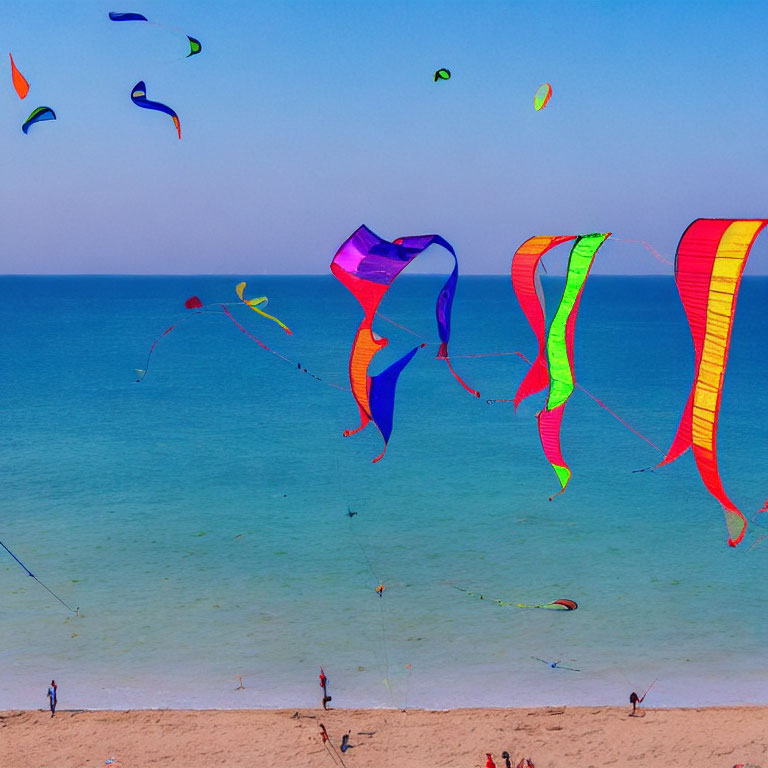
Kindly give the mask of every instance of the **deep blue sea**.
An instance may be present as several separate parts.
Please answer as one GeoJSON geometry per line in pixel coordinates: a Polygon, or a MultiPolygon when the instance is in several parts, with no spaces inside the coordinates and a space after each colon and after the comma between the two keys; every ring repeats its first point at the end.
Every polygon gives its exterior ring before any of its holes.
{"type": "MultiPolygon", "coordinates": [[[[319,666],[325,669],[334,706],[423,707],[620,704],[658,679],[646,701],[649,706],[768,703],[768,547],[752,545],[762,531],[756,527],[736,550],[728,547],[723,511],[702,485],[690,454],[654,473],[631,471],[654,463],[662,456],[577,389],[567,407],[561,442],[574,474],[567,492],[550,502],[558,483],[539,446],[535,417],[544,395],[533,397],[514,412],[511,403],[486,404],[487,399],[512,397],[526,367],[515,355],[464,358],[465,353],[535,352],[535,340],[518,308],[508,277],[462,277],[454,307],[451,351],[456,369],[483,397],[470,397],[436,358],[434,305],[441,277],[401,277],[382,304],[382,313],[429,342],[400,377],[392,438],[385,459],[372,465],[382,443],[374,427],[346,439],[341,432],[358,424],[357,407],[346,387],[349,349],[362,312],[353,297],[331,277],[251,277],[246,295],[267,295],[270,311],[291,327],[293,336],[243,306],[231,308],[239,323],[293,363],[267,353],[217,312],[192,316],[159,341],[145,380],[135,383],[154,338],[185,313],[184,300],[195,293],[206,303],[235,301],[235,277],[0,277],[0,538],[40,579],[81,613],[76,618],[0,550],[0,709],[44,707],[47,683],[56,678],[62,707],[300,707],[320,705],[319,666]],[[506,600],[531,604],[563,597],[579,602],[575,613],[511,608],[469,597],[456,586],[506,600]],[[552,668],[533,656],[578,670],[552,668]]],[[[663,451],[671,440],[691,384],[693,356],[690,335],[672,278],[592,277],[585,287],[575,340],[576,380],[663,451]]],[[[744,278],[735,321],[719,431],[720,468],[726,490],[750,518],[768,496],[767,278],[744,278]]],[[[418,340],[381,319],[375,329],[392,342],[373,364],[380,370],[418,340]]],[[[551,318],[564,281],[548,277],[545,284],[551,318]]]]}

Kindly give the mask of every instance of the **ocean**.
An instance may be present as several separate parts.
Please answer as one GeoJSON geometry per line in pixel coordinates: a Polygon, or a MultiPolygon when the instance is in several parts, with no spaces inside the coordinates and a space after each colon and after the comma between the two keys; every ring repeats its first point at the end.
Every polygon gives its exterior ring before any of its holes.
{"type": "MultiPolygon", "coordinates": [[[[386,297],[376,330],[391,342],[373,363],[377,371],[423,340],[428,342],[400,377],[389,452],[375,465],[382,441],[373,425],[349,438],[341,433],[358,425],[357,407],[346,388],[349,349],[362,313],[354,298],[331,277],[248,277],[247,296],[267,295],[271,312],[292,328],[293,336],[243,306],[230,308],[238,322],[286,360],[261,348],[221,313],[195,314],[159,340],[143,382],[135,381],[154,339],[186,312],[183,301],[194,293],[205,303],[233,302],[236,277],[0,277],[0,391],[0,538],[35,575],[81,615],[72,615],[0,549],[0,709],[45,707],[48,681],[57,679],[61,708],[308,707],[320,704],[319,671],[323,665],[335,707],[426,707],[624,704],[654,683],[647,706],[767,703],[768,543],[754,525],[739,548],[729,548],[723,513],[699,480],[691,454],[656,472],[633,473],[658,461],[672,438],[691,384],[693,355],[689,332],[672,277],[593,277],[586,284],[575,334],[576,381],[657,447],[630,431],[579,389],[567,404],[562,444],[574,476],[566,492],[550,502],[559,485],[539,446],[535,418],[543,393],[520,405],[486,400],[511,398],[527,367],[512,351],[535,356],[535,340],[517,306],[508,276],[460,278],[450,347],[455,368],[482,397],[468,396],[436,357],[434,307],[440,276],[402,276],[386,297]],[[579,602],[575,612],[504,607],[460,591],[532,605],[563,597],[579,602]]],[[[725,489],[750,518],[768,497],[767,278],[747,277],[742,281],[720,419],[719,460],[725,489]]],[[[564,282],[551,276],[544,281],[551,318],[564,282]]]]}

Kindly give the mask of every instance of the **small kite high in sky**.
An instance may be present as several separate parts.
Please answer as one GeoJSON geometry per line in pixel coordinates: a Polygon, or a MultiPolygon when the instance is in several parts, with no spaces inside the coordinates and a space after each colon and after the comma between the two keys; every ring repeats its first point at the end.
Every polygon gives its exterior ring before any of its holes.
{"type": "Polygon", "coordinates": [[[133,103],[140,107],[159,111],[171,116],[178,133],[178,138],[181,139],[180,121],[176,112],[165,104],[158,102],[148,100],[146,96],[146,86],[144,81],[139,81],[132,90],[131,97],[133,103]]]}
{"type": "Polygon", "coordinates": [[[56,120],[56,116],[53,110],[48,107],[42,106],[33,110],[22,126],[23,133],[27,134],[30,126],[38,122],[52,120],[56,120]]]}
{"type": "Polygon", "coordinates": [[[540,85],[536,92],[534,99],[534,106],[536,111],[540,111],[546,107],[552,95],[552,88],[549,83],[545,83],[540,85]]]}
{"type": "Polygon", "coordinates": [[[537,338],[539,347],[537,356],[519,387],[514,399],[515,407],[525,398],[550,385],[545,408],[537,414],[539,433],[543,450],[558,477],[562,493],[570,480],[571,472],[562,455],[560,437],[564,408],[574,389],[573,343],[576,319],[582,291],[598,249],[611,234],[607,233],[581,236],[536,236],[523,243],[513,256],[511,270],[513,287],[521,307],[537,338]],[[570,254],[564,292],[545,341],[545,316],[544,297],[537,271],[542,255],[554,247],[567,241],[575,241],[570,254]]]}
{"type": "Polygon", "coordinates": [[[199,54],[201,52],[202,48],[200,41],[188,35],[187,36],[190,47],[190,52],[186,58],[199,54]]]}
{"type": "Polygon", "coordinates": [[[743,270],[755,239],[768,223],[767,219],[744,220],[722,219],[697,219],[686,229],[678,245],[675,262],[675,280],[691,330],[695,358],[693,384],[674,439],[660,466],[671,463],[692,446],[695,461],[704,485],[724,508],[730,546],[735,546],[743,539],[747,525],[746,518],[726,494],[719,474],[716,445],[718,419],[735,309],[743,270]]]}
{"type": "Polygon", "coordinates": [[[451,72],[446,68],[441,68],[434,72],[434,82],[438,82],[438,80],[449,80],[451,76],[451,72]]]}
{"type": "Polygon", "coordinates": [[[28,95],[29,89],[29,84],[28,82],[17,68],[14,62],[12,54],[9,53],[11,68],[12,82],[18,96],[23,100],[28,95]]]}
{"type": "Polygon", "coordinates": [[[427,235],[398,238],[391,242],[382,239],[365,226],[361,226],[343,243],[335,255],[330,266],[332,273],[356,298],[364,310],[364,315],[353,342],[349,365],[350,382],[354,398],[358,406],[361,422],[359,427],[345,432],[345,437],[357,433],[373,420],[384,440],[384,449],[374,462],[383,458],[392,429],[395,389],[399,375],[420,348],[416,347],[376,376],[369,376],[368,369],[375,354],[388,344],[388,340],[379,336],[371,328],[379,305],[395,279],[416,257],[433,244],[440,245],[454,257],[454,268],[438,295],[436,313],[440,344],[438,358],[446,361],[453,375],[467,391],[479,397],[478,393],[468,387],[452,368],[448,354],[451,309],[458,279],[458,261],[453,247],[438,235],[427,235]]]}
{"type": "Polygon", "coordinates": [[[146,22],[149,20],[143,14],[131,12],[109,12],[109,19],[116,22],[133,21],[142,21],[146,22]]]}

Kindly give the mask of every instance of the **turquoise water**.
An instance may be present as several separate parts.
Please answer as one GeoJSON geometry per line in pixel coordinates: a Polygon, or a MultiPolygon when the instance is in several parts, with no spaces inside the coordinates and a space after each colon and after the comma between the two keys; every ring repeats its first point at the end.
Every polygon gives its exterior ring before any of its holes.
{"type": "MultiPolygon", "coordinates": [[[[466,394],[434,356],[436,346],[422,349],[400,379],[392,441],[384,461],[371,465],[381,446],[375,428],[343,440],[341,432],[358,424],[351,394],[324,384],[345,385],[348,352],[360,315],[358,304],[331,278],[250,278],[248,295],[269,295],[269,310],[293,328],[293,337],[246,309],[233,309],[239,321],[266,343],[325,380],[321,383],[258,347],[220,314],[195,316],[160,341],[144,382],[134,382],[152,340],[183,312],[183,299],[195,293],[206,302],[233,300],[234,278],[1,277],[0,456],[3,480],[0,537],[41,580],[82,613],[73,617],[0,549],[0,708],[44,706],[47,682],[57,679],[62,707],[294,707],[319,705],[318,667],[323,664],[337,706],[429,707],[620,703],[658,678],[647,703],[657,706],[768,703],[766,665],[768,552],[749,535],[739,549],[728,548],[723,514],[700,483],[690,454],[659,472],[632,474],[661,455],[577,390],[567,408],[562,446],[575,475],[566,493],[549,503],[557,479],[540,451],[534,416],[543,399],[534,397],[514,413],[511,404],[487,405],[486,398],[511,397],[526,368],[516,356],[460,358],[465,353],[536,352],[507,278],[462,278],[454,310],[451,348],[458,371],[483,394],[479,401],[466,394]],[[527,604],[568,596],[581,604],[571,613],[504,608],[465,596],[454,585],[527,604]],[[555,670],[530,657],[559,661],[580,671],[555,670]],[[382,600],[373,591],[378,582],[387,585],[382,600]]],[[[586,285],[576,336],[578,381],[663,450],[671,440],[690,385],[692,358],[689,332],[671,278],[593,278],[586,285]]],[[[720,425],[720,466],[726,489],[750,516],[768,495],[768,364],[766,357],[768,279],[744,278],[736,320],[720,425]]],[[[434,304],[440,278],[402,277],[381,310],[431,343],[435,341],[434,304]]],[[[383,321],[377,329],[392,340],[377,367],[404,353],[417,339],[383,321]]],[[[552,312],[563,281],[544,281],[552,312]]]]}

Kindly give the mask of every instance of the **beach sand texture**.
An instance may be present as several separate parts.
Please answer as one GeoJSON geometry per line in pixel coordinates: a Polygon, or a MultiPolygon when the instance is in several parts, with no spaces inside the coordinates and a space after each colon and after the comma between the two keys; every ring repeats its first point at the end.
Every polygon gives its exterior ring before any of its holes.
{"type": "Polygon", "coordinates": [[[149,768],[153,766],[195,768],[213,766],[263,768],[274,766],[317,768],[339,766],[366,768],[423,768],[434,765],[449,768],[483,768],[489,751],[500,768],[504,767],[501,751],[508,750],[515,766],[522,756],[531,758],[537,768],[598,768],[603,766],[649,768],[730,768],[739,763],[768,766],[768,709],[761,707],[643,710],[641,717],[629,717],[629,707],[425,710],[266,710],[192,711],[166,710],[111,711],[61,711],[52,719],[47,711],[7,711],[0,714],[0,765],[4,768],[73,768],[103,766],[111,758],[113,768],[149,768]],[[325,724],[334,748],[322,745],[320,723],[325,724]],[[337,749],[348,730],[350,749],[342,755],[337,749]]]}

